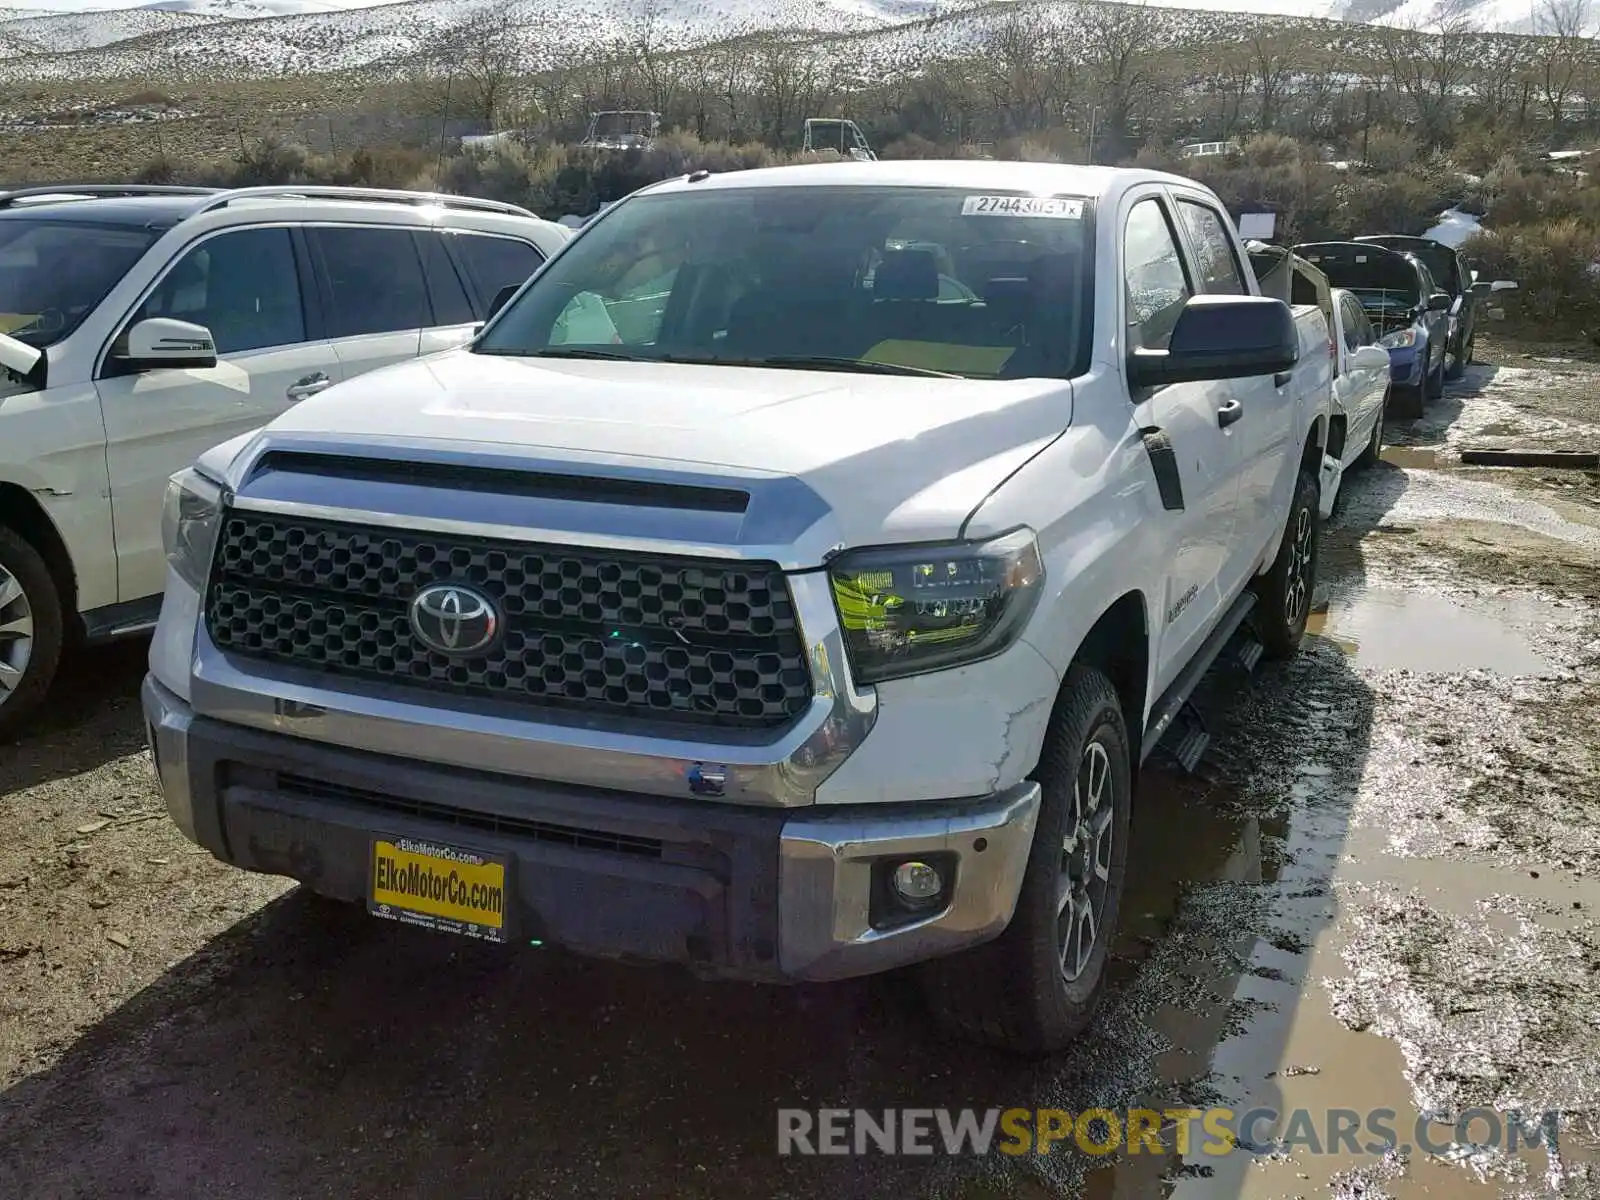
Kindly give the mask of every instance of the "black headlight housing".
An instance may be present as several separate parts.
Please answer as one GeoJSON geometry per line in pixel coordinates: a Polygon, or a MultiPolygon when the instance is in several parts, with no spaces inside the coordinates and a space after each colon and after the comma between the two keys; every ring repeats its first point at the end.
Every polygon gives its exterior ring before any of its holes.
{"type": "Polygon", "coordinates": [[[1021,528],[987,540],[869,548],[845,553],[828,566],[829,579],[855,681],[866,684],[960,666],[998,655],[1012,643],[1031,615],[1042,589],[1045,572],[1034,532],[1021,528]]]}

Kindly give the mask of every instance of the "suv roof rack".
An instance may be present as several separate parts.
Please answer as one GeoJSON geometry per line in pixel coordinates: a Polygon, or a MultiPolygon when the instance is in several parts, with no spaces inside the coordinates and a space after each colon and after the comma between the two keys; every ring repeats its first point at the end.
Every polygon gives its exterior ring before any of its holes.
{"type": "Polygon", "coordinates": [[[150,195],[210,195],[218,192],[217,188],[172,185],[114,184],[78,184],[64,183],[56,185],[36,185],[0,192],[0,208],[8,208],[30,199],[53,197],[58,201],[110,197],[128,197],[150,195]]]}
{"type": "Polygon", "coordinates": [[[189,215],[194,216],[223,208],[237,200],[263,198],[379,202],[464,209],[537,219],[536,214],[522,207],[505,202],[466,196],[377,188],[301,185],[270,185],[239,188],[218,192],[189,215]]]}

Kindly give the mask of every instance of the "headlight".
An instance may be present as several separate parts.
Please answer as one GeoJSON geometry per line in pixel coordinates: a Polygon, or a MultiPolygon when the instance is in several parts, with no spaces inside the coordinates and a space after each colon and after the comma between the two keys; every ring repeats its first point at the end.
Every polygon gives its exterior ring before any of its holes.
{"type": "Polygon", "coordinates": [[[1037,602],[1045,573],[1034,533],[1026,528],[983,542],[927,544],[862,550],[844,555],[827,569],[855,679],[864,684],[963,665],[999,654],[1016,637],[1037,602]]]}
{"type": "Polygon", "coordinates": [[[191,468],[187,468],[169,477],[163,513],[163,543],[168,561],[178,575],[197,590],[203,590],[209,571],[223,508],[221,486],[191,468]]]}
{"type": "Polygon", "coordinates": [[[1406,348],[1415,345],[1417,340],[1416,330],[1412,328],[1407,328],[1390,333],[1379,339],[1378,344],[1387,348],[1406,348]]]}

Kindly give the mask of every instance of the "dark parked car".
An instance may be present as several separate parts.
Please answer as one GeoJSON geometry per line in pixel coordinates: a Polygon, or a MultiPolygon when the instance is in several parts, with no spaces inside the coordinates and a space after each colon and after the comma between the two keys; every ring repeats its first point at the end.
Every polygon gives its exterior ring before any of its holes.
{"type": "Polygon", "coordinates": [[[1395,416],[1420,415],[1424,402],[1443,393],[1453,297],[1440,287],[1423,261],[1415,255],[1366,242],[1351,241],[1301,244],[1293,249],[1324,272],[1333,286],[1352,292],[1379,335],[1378,343],[1390,352],[1395,416]]]}
{"type": "Polygon", "coordinates": [[[1450,326],[1446,345],[1447,355],[1446,378],[1459,379],[1472,359],[1475,342],[1478,298],[1491,292],[1514,289],[1517,284],[1507,281],[1477,282],[1460,252],[1451,246],[1425,237],[1389,234],[1360,236],[1355,241],[1414,255],[1424,264],[1442,289],[1451,295],[1450,326]]]}

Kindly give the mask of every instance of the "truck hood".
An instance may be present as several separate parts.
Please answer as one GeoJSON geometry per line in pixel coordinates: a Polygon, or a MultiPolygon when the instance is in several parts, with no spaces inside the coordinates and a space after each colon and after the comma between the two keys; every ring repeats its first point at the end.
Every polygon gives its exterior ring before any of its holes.
{"type": "Polygon", "coordinates": [[[567,462],[589,470],[670,469],[724,479],[790,476],[810,486],[831,513],[814,535],[849,544],[955,537],[969,515],[995,487],[1068,427],[1072,416],[1071,385],[1061,380],[987,381],[677,364],[515,358],[474,354],[462,349],[359,376],[295,407],[266,428],[269,440],[382,443],[403,457],[405,445],[480,447],[541,463],[567,462]]]}

